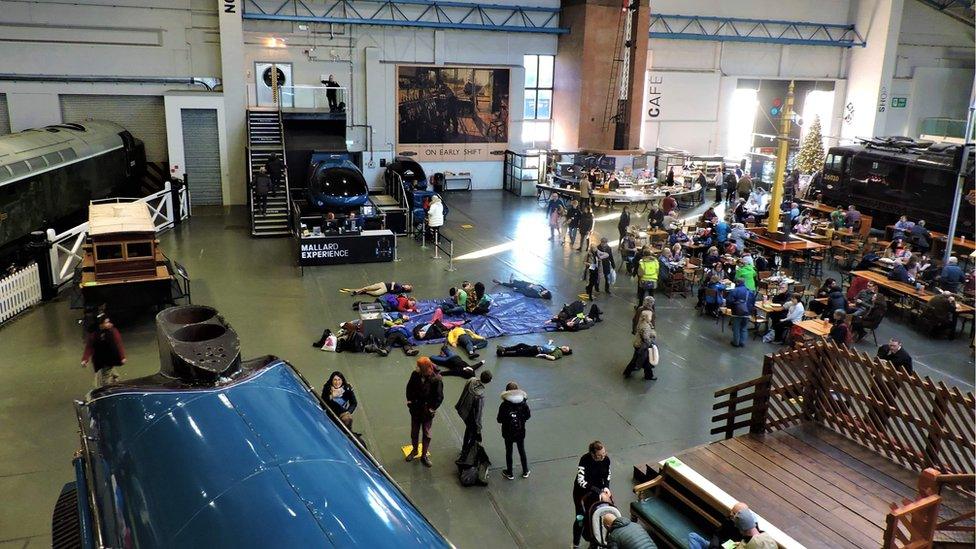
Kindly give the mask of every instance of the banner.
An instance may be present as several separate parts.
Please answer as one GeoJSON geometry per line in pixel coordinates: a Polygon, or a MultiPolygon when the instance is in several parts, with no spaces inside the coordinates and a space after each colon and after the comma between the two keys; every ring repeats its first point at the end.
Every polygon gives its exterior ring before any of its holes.
{"type": "Polygon", "coordinates": [[[397,154],[409,156],[418,161],[502,161],[508,144],[509,106],[509,69],[494,68],[411,66],[399,65],[397,69],[397,154]]]}

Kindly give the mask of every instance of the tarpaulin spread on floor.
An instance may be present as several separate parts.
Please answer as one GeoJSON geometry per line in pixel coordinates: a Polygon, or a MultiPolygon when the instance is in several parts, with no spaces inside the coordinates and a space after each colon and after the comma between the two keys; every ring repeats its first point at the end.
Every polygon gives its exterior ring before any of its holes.
{"type": "MultiPolygon", "coordinates": [[[[548,301],[512,293],[491,293],[492,305],[488,315],[463,314],[459,315],[444,315],[444,321],[470,320],[464,327],[486,338],[534,333],[547,331],[547,322],[554,314],[548,308],[548,301]]],[[[418,313],[406,313],[411,319],[404,324],[412,333],[413,327],[419,324],[429,322],[434,312],[446,300],[417,300],[418,313]]],[[[417,342],[411,337],[411,341],[416,344],[425,344],[442,343],[444,338],[417,342]]]]}

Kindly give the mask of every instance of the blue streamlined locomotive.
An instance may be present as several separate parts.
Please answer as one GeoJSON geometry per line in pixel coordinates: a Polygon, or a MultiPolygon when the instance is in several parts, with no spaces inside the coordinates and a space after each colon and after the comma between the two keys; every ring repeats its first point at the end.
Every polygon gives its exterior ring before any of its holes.
{"type": "Polygon", "coordinates": [[[317,153],[312,156],[312,168],[308,178],[307,191],[308,202],[311,207],[318,210],[340,211],[365,205],[368,200],[368,186],[359,168],[344,153],[328,153],[324,155],[317,153]]]}
{"type": "Polygon", "coordinates": [[[51,227],[60,230],[86,221],[89,201],[132,190],[147,170],[143,144],[122,127],[107,121],[87,121],[82,123],[62,124],[24,131],[0,137],[0,260],[21,248],[31,232],[51,227]]]}
{"type": "Polygon", "coordinates": [[[168,308],[157,316],[157,337],[160,343],[160,373],[92,391],[84,402],[76,402],[82,447],[75,460],[76,482],[66,485],[53,515],[54,547],[206,547],[210,549],[258,547],[306,548],[315,547],[451,547],[378,464],[329,411],[300,374],[287,362],[270,356],[242,362],[237,335],[213,308],[198,306],[168,308]]]}

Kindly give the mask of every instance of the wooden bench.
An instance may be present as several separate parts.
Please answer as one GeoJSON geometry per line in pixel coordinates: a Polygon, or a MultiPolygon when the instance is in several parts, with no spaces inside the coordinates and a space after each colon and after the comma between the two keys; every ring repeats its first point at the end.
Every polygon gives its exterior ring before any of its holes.
{"type": "MultiPolygon", "coordinates": [[[[637,485],[633,489],[638,499],[631,504],[632,519],[651,531],[655,536],[670,547],[688,547],[688,534],[694,532],[707,537],[720,525],[723,518],[727,517],[738,500],[721,489],[676,457],[671,457],[659,462],[660,469],[657,476],[651,480],[637,485]]],[[[800,544],[757,514],[761,530],[769,533],[781,548],[803,548],[800,544]]]]}

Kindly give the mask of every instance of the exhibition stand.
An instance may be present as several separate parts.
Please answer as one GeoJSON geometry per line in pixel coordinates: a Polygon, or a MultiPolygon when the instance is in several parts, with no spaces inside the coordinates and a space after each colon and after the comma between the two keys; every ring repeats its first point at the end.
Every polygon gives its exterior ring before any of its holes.
{"type": "Polygon", "coordinates": [[[296,200],[293,204],[293,234],[297,264],[301,267],[356,263],[390,262],[396,259],[396,236],[393,231],[386,229],[383,216],[371,202],[359,208],[350,215],[339,218],[309,208],[305,201],[296,200]]]}

